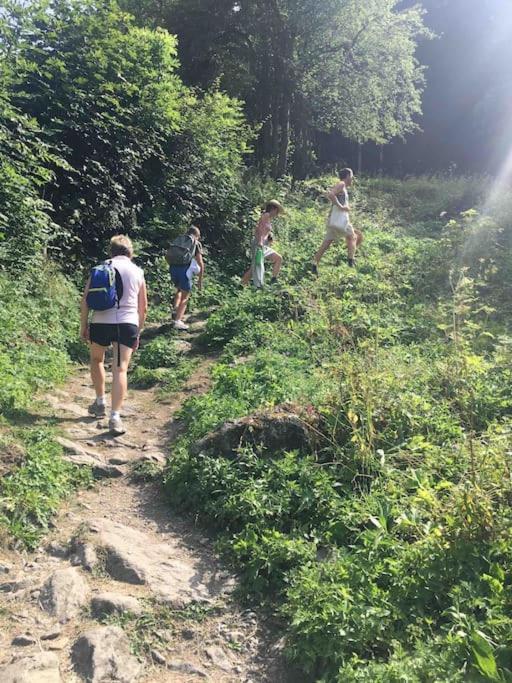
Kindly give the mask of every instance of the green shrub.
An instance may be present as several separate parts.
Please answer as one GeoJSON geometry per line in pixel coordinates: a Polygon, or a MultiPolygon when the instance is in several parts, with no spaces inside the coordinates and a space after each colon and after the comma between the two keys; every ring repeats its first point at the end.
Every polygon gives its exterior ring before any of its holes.
{"type": "Polygon", "coordinates": [[[62,447],[57,444],[51,431],[38,428],[25,431],[22,436],[26,452],[23,464],[9,475],[3,478],[0,487],[0,523],[8,532],[12,539],[19,541],[30,548],[36,547],[42,535],[48,531],[49,523],[62,501],[78,487],[86,486],[93,481],[89,470],[68,463],[62,457],[62,447]]]}

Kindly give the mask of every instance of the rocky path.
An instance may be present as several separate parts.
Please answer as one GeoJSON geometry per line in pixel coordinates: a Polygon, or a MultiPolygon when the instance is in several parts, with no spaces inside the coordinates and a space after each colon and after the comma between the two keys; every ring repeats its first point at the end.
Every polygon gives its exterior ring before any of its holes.
{"type": "MultiPolygon", "coordinates": [[[[162,401],[155,390],[131,391],[125,414],[129,431],[122,439],[108,436],[105,421],[88,417],[87,406],[93,397],[86,367],[78,369],[68,385],[47,398],[62,429],[62,443],[68,460],[92,467],[96,481],[94,488],[79,493],[58,513],[53,531],[34,553],[13,552],[0,556],[0,683],[100,683],[108,681],[154,683],[191,681],[277,683],[289,680],[283,660],[281,642],[272,625],[261,615],[243,609],[232,595],[237,581],[222,566],[210,542],[190,522],[172,513],[158,484],[145,482],[133,476],[134,470],[161,468],[179,428],[174,416],[186,396],[207,390],[212,359],[203,358],[181,392],[162,401]]],[[[187,352],[201,326],[199,321],[191,329],[189,343],[182,343],[187,352]]]]}

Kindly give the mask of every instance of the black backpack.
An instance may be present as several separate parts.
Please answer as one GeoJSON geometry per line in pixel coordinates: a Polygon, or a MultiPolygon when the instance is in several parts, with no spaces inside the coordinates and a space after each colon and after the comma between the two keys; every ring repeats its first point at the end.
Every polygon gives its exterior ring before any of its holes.
{"type": "Polygon", "coordinates": [[[171,244],[166,254],[166,259],[169,265],[182,266],[190,264],[196,253],[197,243],[195,239],[190,235],[187,234],[178,236],[171,244]]]}

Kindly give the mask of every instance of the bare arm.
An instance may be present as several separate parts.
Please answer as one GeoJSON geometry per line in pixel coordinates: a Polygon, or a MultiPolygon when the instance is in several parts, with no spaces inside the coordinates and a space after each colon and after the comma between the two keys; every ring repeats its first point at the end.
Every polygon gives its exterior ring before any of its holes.
{"type": "Polygon", "coordinates": [[[139,290],[138,297],[138,305],[139,327],[139,333],[144,328],[148,307],[147,290],[145,280],[143,280],[142,284],[139,290]]]}
{"type": "Polygon", "coordinates": [[[83,340],[88,341],[89,339],[88,320],[89,308],[86,300],[90,285],[91,278],[89,277],[86,284],[81,300],[80,309],[80,317],[81,321],[80,328],[80,335],[83,340]]]}
{"type": "Polygon", "coordinates": [[[195,257],[198,265],[200,269],[198,277],[198,290],[202,290],[204,271],[205,270],[204,261],[202,253],[198,250],[195,257]]]}
{"type": "Polygon", "coordinates": [[[338,201],[337,195],[345,189],[345,184],[342,180],[341,182],[337,184],[326,193],[327,198],[331,201],[333,205],[337,206],[339,209],[348,213],[350,209],[348,205],[344,206],[338,201]]]}

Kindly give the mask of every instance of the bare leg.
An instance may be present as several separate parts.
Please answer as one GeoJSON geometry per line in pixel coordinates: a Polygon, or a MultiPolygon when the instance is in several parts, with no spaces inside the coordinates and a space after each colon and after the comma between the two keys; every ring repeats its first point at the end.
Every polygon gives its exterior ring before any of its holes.
{"type": "Polygon", "coordinates": [[[120,347],[120,362],[119,367],[117,362],[118,356],[118,343],[113,343],[114,360],[112,370],[113,374],[112,389],[112,411],[116,412],[120,412],[127,393],[127,371],[133,351],[132,349],[121,344],[120,347]]]}
{"type": "Polygon", "coordinates": [[[176,311],[180,305],[181,301],[181,294],[182,296],[181,290],[177,290],[174,299],[174,311],[176,311]]]}
{"type": "Polygon", "coordinates": [[[356,250],[357,244],[357,236],[354,231],[354,233],[353,234],[346,237],[346,241],[348,253],[348,259],[351,260],[354,258],[356,250]]]}
{"type": "Polygon", "coordinates": [[[91,343],[90,348],[90,372],[97,398],[105,396],[105,370],[104,366],[105,348],[95,343],[91,343]]]}
{"type": "Polygon", "coordinates": [[[322,243],[319,250],[318,250],[313,259],[314,263],[318,265],[321,259],[333,242],[333,240],[329,239],[325,239],[322,243]]]}
{"type": "Polygon", "coordinates": [[[267,257],[267,260],[272,263],[273,267],[272,277],[276,279],[279,274],[282,266],[283,257],[277,253],[274,253],[267,257]]]}
{"type": "Polygon", "coordinates": [[[250,267],[245,273],[242,278],[241,283],[243,286],[247,286],[249,283],[252,277],[252,267],[250,267]]]}
{"type": "Polygon", "coordinates": [[[176,315],[175,320],[178,321],[182,319],[185,313],[190,294],[191,293],[180,290],[180,302],[176,310],[176,315]]]}

